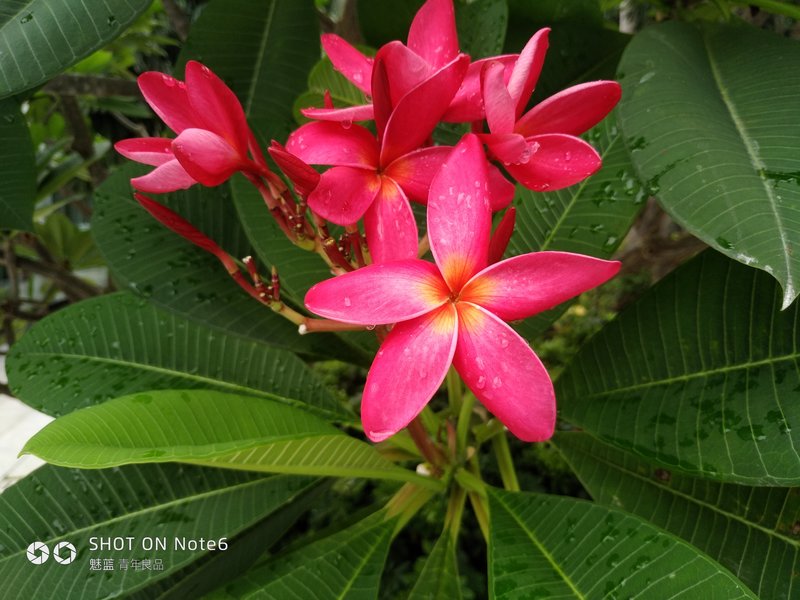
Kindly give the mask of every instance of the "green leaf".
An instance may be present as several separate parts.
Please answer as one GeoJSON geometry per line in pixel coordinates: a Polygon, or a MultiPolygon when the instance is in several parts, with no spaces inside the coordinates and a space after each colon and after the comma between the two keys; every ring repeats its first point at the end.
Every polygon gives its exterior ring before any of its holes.
{"type": "Polygon", "coordinates": [[[800,121],[797,117],[797,107],[800,102],[800,46],[794,41],[745,25],[735,26],[709,25],[701,29],[683,23],[671,22],[648,29],[637,35],[626,51],[619,67],[624,93],[620,108],[620,122],[639,174],[670,215],[692,233],[729,257],[770,273],[782,284],[784,308],[800,293],[800,254],[793,251],[800,245],[800,222],[796,208],[800,202],[800,121]]]}
{"type": "Polygon", "coordinates": [[[258,139],[267,146],[272,138],[284,141],[294,124],[292,106],[297,96],[306,89],[307,73],[320,58],[319,27],[313,2],[287,2],[276,0],[213,0],[203,11],[195,23],[181,55],[181,63],[192,57],[206,64],[231,87],[242,103],[250,125],[258,139]]]}
{"type": "Polygon", "coordinates": [[[509,14],[509,10],[507,0],[475,0],[468,3],[457,3],[455,6],[457,30],[461,51],[470,55],[473,60],[502,54],[509,14]]]}
{"type": "MultiPolygon", "coordinates": [[[[317,357],[333,357],[362,364],[370,362],[362,352],[353,349],[335,335],[319,335],[299,336],[295,326],[251,298],[236,285],[216,259],[159,224],[134,200],[128,180],[147,171],[139,165],[128,164],[108,178],[96,191],[92,227],[98,246],[122,287],[126,287],[161,307],[208,326],[295,352],[317,357]]],[[[228,185],[214,188],[194,187],[186,191],[159,197],[159,201],[168,205],[239,259],[253,253],[231,201],[228,185]]]]}
{"type": "Polygon", "coordinates": [[[429,487],[439,487],[437,482],[396,466],[383,457],[370,445],[350,437],[321,419],[305,411],[270,400],[205,390],[163,390],[129,395],[71,413],[49,424],[28,441],[22,452],[33,454],[53,464],[86,468],[102,468],[125,464],[176,461],[255,471],[332,476],[367,477],[416,482],[429,487]]]}
{"type": "MultiPolygon", "coordinates": [[[[7,490],[0,497],[0,577],[5,597],[34,598],[45,590],[48,596],[102,598],[126,595],[162,579],[176,577],[196,561],[214,555],[205,548],[194,550],[175,548],[174,539],[232,540],[241,532],[271,515],[289,517],[285,510],[315,487],[311,479],[280,476],[267,477],[184,465],[146,465],[99,471],[70,470],[45,466],[7,490]],[[26,559],[26,549],[33,541],[42,541],[52,550],[59,541],[71,542],[78,551],[76,562],[72,566],[56,564],[52,559],[36,568],[26,559]],[[133,547],[122,551],[90,549],[90,538],[133,537],[133,547]],[[161,559],[164,569],[133,572],[119,570],[118,559],[161,559]],[[115,570],[100,574],[90,570],[90,558],[115,560],[115,570]],[[166,539],[168,549],[146,551],[141,544],[145,537],[166,539]]],[[[276,536],[264,535],[263,543],[267,548],[283,531],[276,528],[276,536]]]]}
{"type": "Polygon", "coordinates": [[[300,109],[310,107],[322,107],[324,103],[324,95],[326,91],[330,92],[334,107],[341,108],[357,105],[366,104],[367,100],[363,93],[335,69],[328,58],[324,57],[310,71],[307,84],[308,89],[299,96],[294,103],[293,112],[296,121],[302,123],[310,120],[300,114],[300,109]]]}
{"type": "Polygon", "coordinates": [[[427,560],[421,573],[409,595],[409,600],[461,600],[462,594],[458,573],[455,544],[449,531],[445,531],[440,537],[434,546],[427,560]]]}
{"type": "Polygon", "coordinates": [[[273,559],[263,566],[252,570],[210,598],[217,599],[263,599],[302,600],[340,598],[350,600],[377,599],[380,580],[394,528],[394,521],[386,519],[384,512],[378,512],[353,526],[273,559]]]}
{"type": "Polygon", "coordinates": [[[0,16],[0,98],[12,95],[40,84],[87,56],[119,35],[150,5],[151,0],[104,0],[101,4],[81,2],[77,3],[66,0],[5,0],[0,16]]]}
{"type": "Polygon", "coordinates": [[[709,478],[753,485],[794,485],[800,482],[800,438],[800,405],[793,401],[800,387],[798,364],[798,307],[778,312],[779,288],[774,279],[760,271],[750,269],[709,250],[663,280],[584,346],[556,383],[562,416],[599,438],[666,467],[709,478]]]}
{"type": "Polygon", "coordinates": [[[556,444],[596,502],[627,510],[683,538],[729,569],[762,598],[792,598],[793,579],[798,568],[800,541],[796,528],[800,518],[800,497],[793,488],[757,488],[690,478],[661,468],[655,468],[641,459],[602,443],[587,434],[571,433],[557,436],[556,444]]]}
{"type": "Polygon", "coordinates": [[[746,587],[718,564],[685,542],[631,515],[581,500],[547,495],[490,490],[489,590],[491,598],[501,599],[538,597],[591,598],[641,597],[654,600],[679,598],[732,600],[738,598],[756,598],[746,587]]]}
{"type": "Polygon", "coordinates": [[[274,399],[293,405],[299,405],[325,417],[337,419],[348,418],[348,414],[324,387],[311,370],[293,354],[235,333],[220,331],[157,308],[143,300],[125,292],[84,301],[57,312],[36,324],[13,348],[7,363],[10,384],[16,396],[40,411],[57,416],[122,395],[158,389],[211,389],[274,399]]]}
{"type": "Polygon", "coordinates": [[[34,150],[28,129],[17,102],[13,99],[0,101],[0,180],[3,184],[0,188],[0,229],[12,229],[31,230],[36,188],[36,171],[34,150]]]}
{"type": "MultiPolygon", "coordinates": [[[[603,166],[596,174],[580,183],[555,192],[533,192],[518,184],[514,205],[518,211],[515,232],[509,244],[507,255],[512,256],[534,251],[553,250],[581,253],[602,258],[610,258],[622,241],[642,207],[646,197],[635,175],[613,113],[584,136],[602,155],[603,166]]],[[[565,305],[526,320],[517,327],[522,334],[529,338],[541,333],[564,311],[565,305]]]]}

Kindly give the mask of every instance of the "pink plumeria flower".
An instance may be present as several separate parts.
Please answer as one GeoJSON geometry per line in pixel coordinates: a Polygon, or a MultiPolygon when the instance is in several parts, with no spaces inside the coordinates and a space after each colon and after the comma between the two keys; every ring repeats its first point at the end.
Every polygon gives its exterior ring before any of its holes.
{"type": "Polygon", "coordinates": [[[591,128],[605,117],[621,98],[621,87],[615,81],[596,81],[573,86],[550,97],[522,115],[541,71],[548,44],[548,29],[542,29],[534,35],[523,50],[509,75],[507,65],[500,62],[489,62],[483,67],[482,86],[485,112],[490,132],[480,137],[492,154],[503,163],[509,174],[526,187],[536,191],[555,190],[570,186],[593,174],[601,165],[601,158],[591,146],[577,136],[591,128]]]}
{"type": "Polygon", "coordinates": [[[556,414],[554,390],[547,371],[532,349],[506,322],[525,318],[550,308],[613,277],[619,269],[619,263],[563,252],[543,252],[526,254],[488,265],[491,218],[488,195],[487,163],[477,136],[469,134],[454,149],[431,184],[427,219],[431,248],[435,264],[416,259],[373,265],[315,285],[306,295],[305,304],[313,312],[331,319],[365,325],[396,323],[382,345],[368,374],[361,411],[365,432],[372,441],[382,441],[402,429],[418,414],[439,388],[451,364],[480,401],[518,437],[528,442],[548,439],[554,431],[556,414]]]}
{"type": "Polygon", "coordinates": [[[312,164],[334,166],[323,173],[317,185],[308,197],[308,204],[312,211],[331,222],[343,225],[354,224],[363,217],[368,244],[374,263],[415,257],[418,250],[418,232],[408,198],[419,200],[426,198],[430,182],[451,148],[441,147],[419,148],[427,141],[462,80],[469,58],[461,54],[408,93],[394,107],[384,91],[381,52],[376,56],[376,95],[378,140],[367,128],[357,125],[319,121],[306,124],[291,134],[285,148],[303,161],[312,164]]]}
{"type": "MultiPolygon", "coordinates": [[[[385,46],[390,48],[385,58],[392,100],[395,105],[401,97],[458,55],[459,49],[453,4],[452,0],[427,0],[415,15],[410,28],[407,43],[391,42],[385,46]]],[[[442,116],[442,120],[448,122],[469,122],[483,119],[484,115],[481,99],[480,75],[483,65],[490,60],[508,65],[509,73],[518,55],[504,55],[472,62],[468,68],[460,87],[442,116]]],[[[323,34],[321,39],[324,50],[335,68],[368,97],[372,94],[373,59],[366,56],[336,34],[323,34]]],[[[333,121],[351,121],[370,120],[374,118],[373,105],[368,104],[339,109],[321,108],[303,109],[303,114],[310,118],[333,121]]]]}
{"type": "Polygon", "coordinates": [[[144,98],[160,118],[178,135],[175,139],[159,138],[137,138],[120,141],[114,146],[118,152],[129,159],[157,167],[148,174],[131,180],[132,185],[138,190],[151,193],[164,193],[189,187],[198,182],[207,186],[219,185],[239,170],[260,173],[267,171],[265,163],[254,137],[247,124],[242,107],[235,95],[213,72],[199,62],[189,61],[186,66],[185,83],[163,73],[147,72],[139,76],[138,83],[144,98]],[[248,155],[248,150],[252,151],[255,162],[248,155]]]}

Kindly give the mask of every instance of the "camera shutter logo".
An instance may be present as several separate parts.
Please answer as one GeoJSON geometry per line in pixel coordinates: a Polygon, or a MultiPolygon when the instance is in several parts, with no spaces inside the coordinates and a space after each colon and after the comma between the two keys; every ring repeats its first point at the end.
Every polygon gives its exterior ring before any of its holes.
{"type": "Polygon", "coordinates": [[[39,565],[47,561],[50,555],[50,552],[47,546],[41,542],[37,541],[30,544],[27,549],[27,558],[32,564],[39,565]]]}
{"type": "Polygon", "coordinates": [[[69,542],[61,541],[53,548],[53,557],[55,561],[61,564],[69,564],[73,562],[77,555],[77,551],[74,545],[69,542]]]}

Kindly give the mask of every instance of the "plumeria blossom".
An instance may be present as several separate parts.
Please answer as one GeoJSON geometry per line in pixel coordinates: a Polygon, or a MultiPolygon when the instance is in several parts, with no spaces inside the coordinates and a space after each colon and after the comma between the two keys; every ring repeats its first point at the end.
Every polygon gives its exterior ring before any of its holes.
{"type": "Polygon", "coordinates": [[[619,269],[619,263],[566,252],[541,252],[522,255],[488,265],[491,225],[487,163],[477,136],[469,134],[453,149],[430,186],[427,223],[434,263],[416,259],[375,264],[320,283],[310,289],[304,301],[310,311],[330,319],[364,325],[395,324],[383,343],[368,374],[361,407],[362,421],[368,437],[375,442],[388,438],[409,423],[418,414],[440,386],[452,364],[479,400],[521,440],[538,441],[549,438],[554,431],[556,411],[553,387],[547,371],[532,349],[506,322],[521,319],[550,308],[613,277],[619,269]]]}
{"type": "Polygon", "coordinates": [[[503,163],[509,173],[524,186],[537,191],[560,189],[580,182],[601,167],[601,159],[593,147],[576,136],[591,128],[605,117],[621,98],[621,87],[615,81],[596,81],[573,86],[550,97],[523,114],[542,68],[548,44],[548,29],[543,29],[533,36],[521,53],[509,76],[507,65],[501,62],[489,62],[483,66],[481,81],[485,113],[490,133],[480,136],[492,154],[503,163]]]}
{"type": "Polygon", "coordinates": [[[450,149],[442,147],[420,147],[426,142],[459,86],[469,59],[463,55],[458,56],[401,98],[395,107],[384,90],[382,52],[376,58],[375,82],[378,138],[363,126],[320,121],[306,124],[291,134],[286,145],[287,150],[307,163],[334,166],[323,173],[316,187],[308,196],[308,206],[318,215],[341,226],[355,224],[362,216],[372,259],[379,262],[415,257],[418,250],[417,228],[408,199],[420,200],[427,197],[428,186],[450,149]]]}
{"type": "Polygon", "coordinates": [[[160,118],[178,135],[175,139],[159,138],[139,138],[124,140],[115,144],[115,149],[128,159],[157,167],[148,174],[130,181],[137,190],[153,193],[163,193],[186,188],[198,183],[208,186],[219,185],[237,171],[265,173],[266,168],[263,157],[247,124],[242,107],[235,95],[213,72],[199,62],[189,61],[186,66],[185,83],[160,72],[146,72],[139,76],[138,83],[144,98],[160,118]],[[253,159],[247,154],[252,151],[253,159]]]}
{"type": "MultiPolygon", "coordinates": [[[[390,82],[390,93],[395,103],[405,94],[460,54],[453,4],[452,0],[427,0],[415,15],[410,28],[406,46],[399,42],[391,42],[386,46],[391,49],[386,53],[385,61],[390,82]]],[[[505,55],[471,62],[460,85],[441,119],[447,122],[469,122],[483,119],[484,115],[481,100],[480,76],[484,65],[491,60],[507,65],[509,75],[518,55],[505,55]]],[[[323,34],[321,38],[322,45],[333,66],[367,96],[372,96],[373,59],[366,56],[336,34],[323,34]]],[[[303,114],[310,118],[333,121],[348,121],[371,120],[374,116],[372,104],[337,109],[325,108],[303,109],[303,114]]]]}

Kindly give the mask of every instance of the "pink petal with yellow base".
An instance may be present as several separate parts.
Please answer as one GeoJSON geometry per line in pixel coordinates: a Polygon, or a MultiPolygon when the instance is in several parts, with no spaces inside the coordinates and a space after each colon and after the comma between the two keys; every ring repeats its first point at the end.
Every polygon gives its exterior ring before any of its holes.
{"type": "Polygon", "coordinates": [[[196,61],[189,61],[186,66],[185,73],[188,99],[199,122],[193,126],[198,127],[202,122],[206,129],[216,133],[241,152],[245,154],[248,144],[248,127],[242,106],[233,91],[215,74],[207,67],[196,61]]]}
{"type": "Polygon", "coordinates": [[[207,186],[216,186],[227,180],[231,175],[245,166],[243,158],[226,140],[212,132],[202,129],[189,128],[184,130],[172,143],[172,149],[175,156],[189,175],[197,181],[207,186]]]}
{"type": "Polygon", "coordinates": [[[189,102],[185,83],[163,73],[155,72],[145,72],[138,77],[137,82],[144,98],[154,111],[170,129],[179,134],[184,129],[197,126],[197,118],[189,102]]]}
{"type": "Polygon", "coordinates": [[[457,292],[466,281],[486,266],[491,225],[491,212],[489,204],[486,159],[476,135],[466,134],[452,151],[431,185],[428,203],[427,225],[431,248],[434,258],[451,290],[457,292]]]}
{"type": "Polygon", "coordinates": [[[454,9],[452,0],[428,0],[417,12],[410,27],[407,46],[436,68],[439,68],[454,59],[459,51],[458,39],[456,29],[454,9]]]}
{"type": "Polygon", "coordinates": [[[494,315],[480,307],[466,302],[458,302],[458,341],[453,363],[465,383],[486,408],[506,426],[512,433],[523,441],[534,442],[547,440],[552,436],[555,427],[556,413],[555,395],[550,377],[540,360],[524,340],[510,327],[494,315]]]}
{"type": "MultiPolygon", "coordinates": [[[[382,141],[380,160],[380,165],[388,165],[397,158],[420,147],[426,142],[449,105],[461,82],[469,62],[469,56],[460,55],[409,92],[397,104],[388,119],[382,141]]],[[[373,99],[377,109],[378,96],[373,99]]]]}
{"type": "Polygon", "coordinates": [[[321,39],[322,47],[336,69],[365,94],[369,95],[373,61],[336,34],[322,34],[321,39]]]}
{"type": "Polygon", "coordinates": [[[549,133],[558,133],[578,135],[586,131],[601,121],[614,108],[621,96],[621,86],[615,81],[595,81],[571,87],[552,96],[538,104],[519,119],[514,130],[522,135],[527,136],[549,133]]]}
{"type": "Polygon", "coordinates": [[[358,125],[344,127],[338,123],[326,122],[312,122],[301,126],[290,135],[286,144],[287,150],[309,164],[368,167],[376,168],[378,164],[378,148],[376,139],[368,129],[358,125]]]}
{"type": "Polygon", "coordinates": [[[341,123],[346,126],[356,121],[368,121],[374,119],[374,113],[373,104],[367,105],[360,105],[343,108],[309,108],[301,109],[300,113],[311,119],[341,123]]]}
{"type": "Polygon", "coordinates": [[[449,293],[435,265],[421,260],[414,259],[389,263],[371,265],[319,283],[312,287],[305,296],[305,305],[311,311],[326,318],[363,325],[389,324],[409,320],[434,310],[446,303],[449,293]]]}
{"type": "Polygon", "coordinates": [[[329,169],[322,174],[318,184],[308,198],[308,204],[312,211],[325,219],[340,225],[349,225],[354,224],[362,217],[374,200],[381,187],[382,181],[380,176],[376,174],[374,170],[355,167],[337,166],[329,169]]]}
{"type": "Polygon", "coordinates": [[[579,182],[596,172],[601,166],[601,158],[591,145],[576,137],[562,134],[545,134],[525,138],[531,150],[527,162],[507,164],[506,168],[510,175],[527,188],[537,191],[551,191],[561,189],[579,182]]]}
{"type": "Polygon", "coordinates": [[[197,181],[191,177],[175,158],[161,165],[146,175],[131,179],[131,185],[136,189],[143,192],[160,194],[188,188],[197,183],[197,181]]]}
{"type": "Polygon", "coordinates": [[[461,292],[461,299],[482,306],[507,322],[525,318],[549,309],[605,282],[617,274],[620,268],[619,261],[608,261],[588,256],[564,252],[546,251],[516,256],[489,266],[465,285],[461,292]]]}
{"type": "Polygon", "coordinates": [[[516,107],[515,116],[519,117],[524,111],[541,73],[549,43],[548,39],[550,28],[544,28],[536,33],[525,46],[517,59],[507,86],[510,95],[516,107]]]}
{"type": "Polygon", "coordinates": [[[379,263],[416,258],[418,250],[418,232],[414,216],[407,198],[398,185],[391,178],[383,177],[381,190],[364,215],[364,226],[369,249],[374,263],[379,263]]]}
{"type": "Polygon", "coordinates": [[[165,138],[132,138],[117,142],[114,146],[115,150],[126,158],[145,164],[155,166],[161,165],[175,158],[172,151],[172,140],[165,138]]]}
{"type": "Polygon", "coordinates": [[[361,418],[367,437],[374,442],[379,442],[393,435],[408,424],[425,406],[441,385],[452,362],[456,346],[458,329],[456,311],[453,305],[449,303],[439,309],[414,319],[397,324],[382,344],[368,374],[361,405],[361,418]]]}
{"type": "Polygon", "coordinates": [[[427,204],[429,188],[434,177],[453,148],[449,146],[433,146],[416,150],[398,158],[385,168],[384,174],[399,184],[409,199],[427,204]]]}

